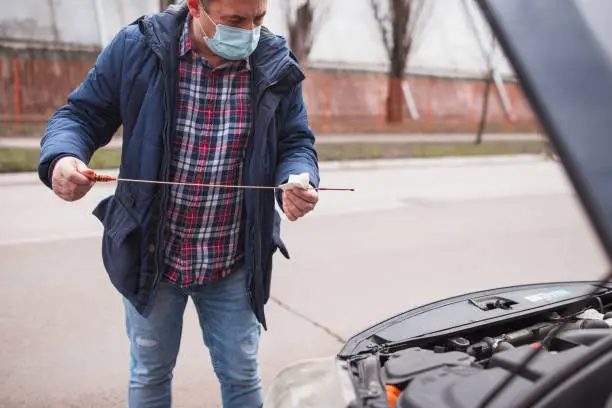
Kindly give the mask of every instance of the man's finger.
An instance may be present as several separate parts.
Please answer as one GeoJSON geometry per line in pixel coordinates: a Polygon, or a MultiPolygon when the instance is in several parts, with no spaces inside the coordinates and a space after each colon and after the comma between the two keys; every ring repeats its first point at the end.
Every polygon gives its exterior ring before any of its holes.
{"type": "Polygon", "coordinates": [[[285,210],[285,214],[290,221],[295,221],[299,218],[293,214],[290,210],[285,210]]]}
{"type": "Polygon", "coordinates": [[[75,168],[75,171],[70,174],[68,178],[69,181],[75,184],[80,185],[89,185],[91,181],[88,177],[82,174],[78,171],[75,168]]]}
{"type": "Polygon", "coordinates": [[[91,179],[92,174],[93,176],[93,171],[88,168],[84,163],[79,160],[75,159],[74,164],[74,170],[70,174],[68,178],[72,182],[79,185],[90,185],[92,180],[91,179]]]}
{"type": "Polygon", "coordinates": [[[56,178],[54,179],[53,180],[53,186],[55,190],[59,191],[63,191],[63,190],[65,187],[65,183],[63,179],[61,178],[56,178]]]}
{"type": "Polygon", "coordinates": [[[84,196],[90,189],[91,188],[91,184],[89,185],[80,185],[75,189],[74,194],[78,195],[80,197],[84,196]]]}
{"type": "Polygon", "coordinates": [[[83,167],[83,165],[79,163],[77,166],[77,171],[91,180],[93,180],[95,175],[95,172],[92,170],[86,167],[83,167]]]}
{"type": "Polygon", "coordinates": [[[299,209],[292,203],[288,200],[286,207],[289,213],[294,217],[299,217],[300,213],[299,209]]]}
{"type": "Polygon", "coordinates": [[[316,204],[318,201],[318,194],[313,190],[307,190],[295,189],[290,191],[294,193],[295,197],[296,196],[299,198],[312,204],[316,204]]]}
{"type": "Polygon", "coordinates": [[[297,210],[293,204],[288,201],[285,201],[284,204],[283,208],[284,212],[287,216],[290,221],[294,221],[299,218],[297,215],[297,210]]]}
{"type": "Polygon", "coordinates": [[[315,206],[311,203],[302,199],[298,196],[289,192],[289,194],[287,194],[287,200],[302,213],[305,213],[311,211],[314,207],[315,206]]]}
{"type": "Polygon", "coordinates": [[[74,198],[69,194],[65,192],[58,192],[57,194],[59,198],[64,199],[62,200],[67,201],[69,202],[74,201],[74,198]]]}

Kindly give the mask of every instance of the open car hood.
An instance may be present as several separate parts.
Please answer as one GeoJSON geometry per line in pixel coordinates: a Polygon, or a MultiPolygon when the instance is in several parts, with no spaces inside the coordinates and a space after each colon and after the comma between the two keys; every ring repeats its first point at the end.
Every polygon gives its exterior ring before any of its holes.
{"type": "Polygon", "coordinates": [[[476,292],[442,300],[410,310],[373,326],[350,338],[338,355],[339,358],[348,358],[382,346],[400,342],[415,345],[451,335],[459,335],[463,332],[485,325],[502,324],[508,320],[525,317],[572,303],[585,298],[600,286],[603,293],[612,289],[612,282],[604,285],[599,282],[583,281],[585,282],[563,282],[514,286],[476,292]]]}
{"type": "MultiPolygon", "coordinates": [[[[602,273],[602,281],[548,283],[492,289],[446,299],[408,311],[374,326],[351,338],[339,353],[337,361],[295,367],[282,378],[273,396],[281,402],[265,405],[273,408],[327,406],[332,399],[320,400],[332,383],[337,407],[465,407],[572,408],[578,406],[593,407],[612,406],[607,380],[612,376],[612,274],[602,273]],[[386,401],[390,391],[398,404],[386,401]]],[[[612,0],[473,0],[478,3],[521,83],[522,88],[561,161],[609,259],[612,254],[612,37],[612,0]]]]}

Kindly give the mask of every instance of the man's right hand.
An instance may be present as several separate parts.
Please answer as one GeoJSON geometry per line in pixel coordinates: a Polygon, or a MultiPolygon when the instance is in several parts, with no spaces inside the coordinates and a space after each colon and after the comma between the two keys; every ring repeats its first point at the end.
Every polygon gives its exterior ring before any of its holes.
{"type": "Polygon", "coordinates": [[[96,182],[85,176],[89,173],[94,173],[81,161],[74,157],[63,157],[55,164],[52,175],[52,185],[54,193],[64,200],[70,202],[77,201],[86,195],[96,182]]]}

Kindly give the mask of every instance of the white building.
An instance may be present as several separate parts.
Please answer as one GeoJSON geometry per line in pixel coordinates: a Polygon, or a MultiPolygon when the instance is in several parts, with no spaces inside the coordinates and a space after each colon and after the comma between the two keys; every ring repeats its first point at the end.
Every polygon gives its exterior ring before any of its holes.
{"type": "MultiPolygon", "coordinates": [[[[49,46],[60,44],[63,48],[68,45],[75,45],[80,48],[93,48],[105,43],[123,26],[130,23],[142,14],[158,11],[158,0],[20,0],[16,1],[2,0],[3,4],[0,16],[0,42],[14,47],[29,43],[45,43],[49,46]]],[[[486,53],[482,51],[481,46],[490,47],[491,38],[479,12],[471,0],[467,0],[468,8],[473,19],[469,18],[462,0],[430,0],[433,7],[409,62],[409,72],[448,76],[482,77],[487,71],[486,53]],[[477,25],[477,33],[473,28],[471,21],[477,25]]],[[[386,57],[379,31],[370,6],[370,0],[317,0],[328,4],[311,55],[311,66],[386,71],[386,57]]],[[[281,2],[293,0],[269,0],[269,9],[266,24],[270,29],[281,34],[285,32],[284,15],[281,2]]],[[[514,76],[502,55],[495,58],[496,65],[503,76],[514,76]]]]}

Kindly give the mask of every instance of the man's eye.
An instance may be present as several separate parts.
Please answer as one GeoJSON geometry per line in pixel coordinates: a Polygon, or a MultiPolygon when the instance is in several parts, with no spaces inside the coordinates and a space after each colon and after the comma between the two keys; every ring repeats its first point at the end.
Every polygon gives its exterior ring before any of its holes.
{"type": "Polygon", "coordinates": [[[229,20],[229,23],[232,25],[239,25],[243,23],[244,21],[244,19],[240,18],[233,18],[229,20]]]}

